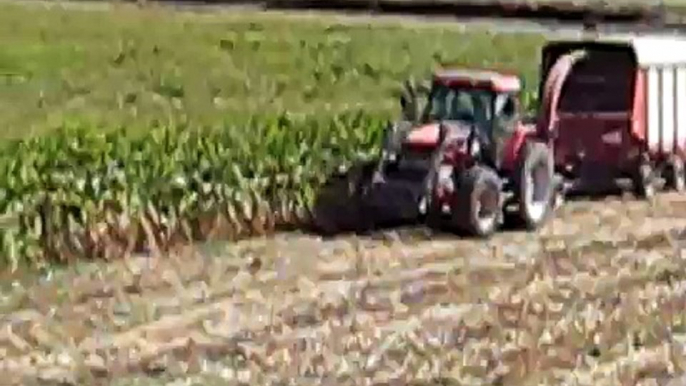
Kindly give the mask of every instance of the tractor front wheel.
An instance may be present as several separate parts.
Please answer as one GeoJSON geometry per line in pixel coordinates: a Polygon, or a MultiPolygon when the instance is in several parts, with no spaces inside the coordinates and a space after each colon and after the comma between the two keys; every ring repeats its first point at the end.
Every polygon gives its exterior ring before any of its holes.
{"type": "Polygon", "coordinates": [[[502,208],[500,204],[501,192],[501,181],[498,175],[490,169],[479,166],[474,166],[461,174],[458,178],[458,185],[452,209],[452,223],[456,229],[464,231],[473,236],[487,238],[494,234],[498,227],[502,208]]]}
{"type": "Polygon", "coordinates": [[[545,222],[555,206],[556,194],[554,175],[554,167],[552,153],[546,144],[538,142],[531,142],[526,144],[522,155],[522,159],[516,175],[516,192],[518,199],[518,214],[526,229],[532,231],[540,228],[545,222]]]}

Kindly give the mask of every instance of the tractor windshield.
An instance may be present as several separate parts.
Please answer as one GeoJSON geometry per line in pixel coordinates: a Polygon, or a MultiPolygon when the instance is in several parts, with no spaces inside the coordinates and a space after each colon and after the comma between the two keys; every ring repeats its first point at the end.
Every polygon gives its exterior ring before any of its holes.
{"type": "Polygon", "coordinates": [[[493,98],[492,93],[487,90],[473,88],[453,87],[441,84],[435,84],[430,93],[428,103],[422,117],[424,122],[442,120],[454,120],[465,121],[471,123],[487,123],[491,118],[490,109],[493,98]]]}

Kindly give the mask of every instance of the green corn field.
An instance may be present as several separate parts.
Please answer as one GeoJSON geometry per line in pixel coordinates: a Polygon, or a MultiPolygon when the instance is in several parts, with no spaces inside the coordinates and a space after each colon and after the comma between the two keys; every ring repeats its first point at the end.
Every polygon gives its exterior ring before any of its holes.
{"type": "MultiPolygon", "coordinates": [[[[26,8],[2,5],[0,67],[7,74],[0,86],[0,112],[5,116],[0,167],[0,203],[3,265],[13,267],[70,261],[79,258],[114,258],[147,248],[164,250],[180,243],[217,237],[231,239],[268,232],[280,226],[295,226],[307,223],[315,196],[332,172],[375,155],[385,125],[397,114],[397,94],[406,78],[425,79],[433,69],[446,64],[519,68],[533,89],[539,35],[501,35],[480,31],[463,32],[440,25],[413,30],[412,26],[349,24],[308,19],[251,15],[254,20],[148,11],[117,10],[107,13],[26,8]],[[37,23],[19,25],[13,21],[32,17],[37,23]],[[145,26],[154,21],[157,27],[152,33],[145,26]]],[[[531,105],[530,90],[525,99],[531,105]]]]}
{"type": "Polygon", "coordinates": [[[340,116],[327,120],[291,120],[287,115],[271,121],[255,121],[246,127],[228,127],[224,130],[193,130],[181,127],[158,127],[136,137],[121,136],[118,132],[99,132],[89,127],[64,127],[45,136],[8,143],[0,157],[0,169],[5,177],[0,183],[2,209],[8,219],[2,229],[3,255],[10,266],[18,266],[25,257],[32,263],[81,257],[118,257],[144,246],[163,249],[180,241],[186,242],[206,238],[217,232],[229,238],[266,232],[278,225],[296,224],[305,220],[316,189],[333,170],[375,150],[384,122],[360,113],[340,116]]]}

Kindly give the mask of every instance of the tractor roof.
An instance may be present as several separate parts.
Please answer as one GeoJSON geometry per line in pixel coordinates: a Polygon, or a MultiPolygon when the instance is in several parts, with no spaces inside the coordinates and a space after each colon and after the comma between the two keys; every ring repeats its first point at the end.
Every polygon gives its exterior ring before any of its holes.
{"type": "Polygon", "coordinates": [[[457,68],[451,69],[444,69],[437,71],[434,75],[434,81],[448,85],[463,85],[469,87],[477,87],[491,89],[500,92],[518,92],[521,88],[521,83],[519,77],[515,75],[501,73],[490,70],[462,69],[457,68]]]}

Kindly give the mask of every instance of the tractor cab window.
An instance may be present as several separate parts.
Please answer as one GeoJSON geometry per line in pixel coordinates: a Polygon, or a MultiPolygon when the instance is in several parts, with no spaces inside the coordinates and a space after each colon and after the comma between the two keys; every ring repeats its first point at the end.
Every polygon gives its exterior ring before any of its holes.
{"type": "Polygon", "coordinates": [[[437,84],[433,88],[429,96],[429,100],[423,115],[423,121],[450,120],[464,121],[486,127],[491,118],[492,92],[485,90],[470,88],[451,87],[437,84]]]}

